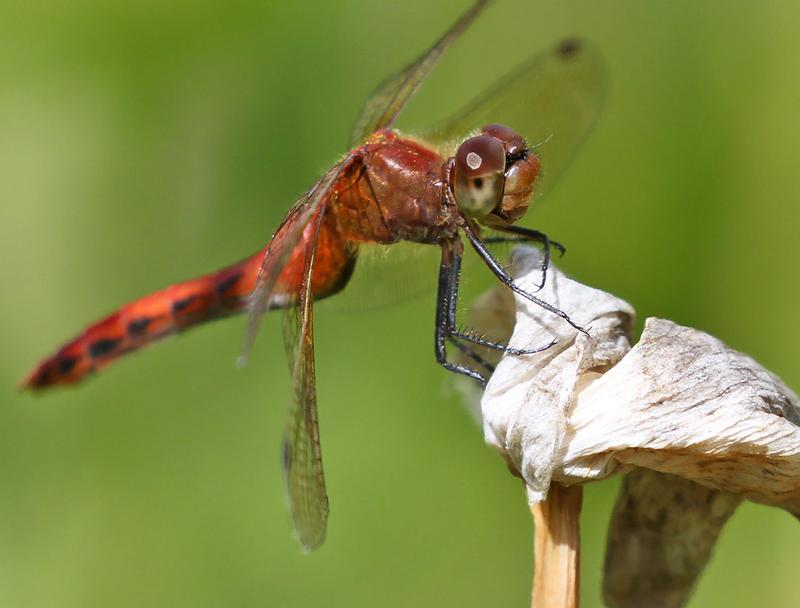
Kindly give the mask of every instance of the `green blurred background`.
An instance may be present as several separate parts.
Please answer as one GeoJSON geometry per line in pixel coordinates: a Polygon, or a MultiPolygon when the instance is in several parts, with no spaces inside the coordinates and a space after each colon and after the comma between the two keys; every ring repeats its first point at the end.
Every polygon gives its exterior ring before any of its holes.
{"type": "MultiPolygon", "coordinates": [[[[321,423],[332,506],[328,543],[315,555],[302,555],[290,534],[277,455],[289,385],[277,319],[268,319],[249,369],[235,368],[244,319],[222,321],[137,355],[76,390],[60,390],[38,397],[15,392],[15,384],[35,361],[90,321],[133,297],[226,264],[261,247],[292,200],[341,153],[362,100],[381,78],[419,53],[465,9],[467,2],[346,2],[33,2],[6,0],[0,9],[0,260],[4,290],[0,310],[0,607],[159,606],[527,606],[532,565],[530,519],[521,487],[489,449],[432,357],[433,292],[382,312],[343,314],[318,306],[317,359],[321,423]]],[[[567,34],[585,34],[604,51],[611,76],[609,101],[598,127],[558,189],[526,220],[569,246],[561,267],[582,280],[629,299],[642,317],[657,315],[707,330],[755,358],[799,389],[798,316],[800,84],[800,5],[794,2],[497,1],[444,60],[400,125],[425,125],[454,108],[513,64],[567,34]]],[[[800,526],[784,512],[745,504],[726,528],[691,606],[788,606],[800,603],[796,579],[800,526]]],[[[618,481],[587,487],[583,525],[583,605],[601,606],[599,588],[605,532],[618,481]]]]}

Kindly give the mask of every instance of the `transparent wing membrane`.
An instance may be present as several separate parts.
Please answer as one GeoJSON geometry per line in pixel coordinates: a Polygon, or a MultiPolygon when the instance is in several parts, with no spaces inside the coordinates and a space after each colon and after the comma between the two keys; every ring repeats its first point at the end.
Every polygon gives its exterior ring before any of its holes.
{"type": "Polygon", "coordinates": [[[242,357],[246,358],[257,332],[261,317],[270,307],[277,288],[288,289],[277,281],[291,259],[293,264],[300,262],[300,284],[291,286],[285,302],[284,342],[292,378],[292,394],[283,445],[282,456],[290,513],[298,539],[305,549],[312,550],[324,542],[327,523],[328,503],[321,457],[317,412],[313,340],[313,303],[312,280],[319,233],[331,196],[331,188],[337,179],[350,165],[352,157],[348,156],[325,174],[292,208],[273,237],[262,264],[256,287],[251,297],[248,327],[242,357]]]}
{"type": "Polygon", "coordinates": [[[309,191],[294,204],[273,236],[262,262],[255,288],[250,297],[247,328],[240,358],[240,365],[246,364],[260,325],[261,318],[269,308],[280,276],[301,239],[306,228],[320,207],[328,202],[331,186],[343,171],[348,168],[352,160],[352,156],[348,156],[329,170],[309,191]]]}
{"type": "Polygon", "coordinates": [[[414,62],[398,73],[391,76],[381,84],[366,102],[353,128],[350,144],[353,148],[375,131],[392,125],[394,121],[445,52],[488,4],[488,0],[478,0],[437,42],[414,62]]]}
{"type": "Polygon", "coordinates": [[[317,412],[313,331],[313,303],[312,282],[318,233],[326,211],[324,207],[317,212],[309,226],[315,235],[305,253],[301,285],[295,305],[285,309],[284,324],[284,340],[292,378],[292,398],[283,441],[282,458],[290,513],[298,540],[306,550],[313,550],[324,542],[327,527],[328,503],[321,453],[317,412]]]}
{"type": "Polygon", "coordinates": [[[360,245],[352,277],[342,291],[333,297],[324,299],[320,304],[325,311],[348,313],[378,310],[410,300],[435,291],[440,253],[440,248],[436,246],[406,242],[401,242],[391,245],[360,245]]]}
{"type": "Polygon", "coordinates": [[[569,164],[596,121],[604,102],[606,90],[606,76],[604,64],[600,55],[592,45],[582,40],[573,39],[563,41],[545,53],[534,57],[491,86],[459,112],[432,129],[421,134],[424,140],[443,144],[462,139],[471,131],[491,123],[501,123],[521,133],[541,159],[543,174],[537,184],[537,192],[547,191],[569,164]]]}

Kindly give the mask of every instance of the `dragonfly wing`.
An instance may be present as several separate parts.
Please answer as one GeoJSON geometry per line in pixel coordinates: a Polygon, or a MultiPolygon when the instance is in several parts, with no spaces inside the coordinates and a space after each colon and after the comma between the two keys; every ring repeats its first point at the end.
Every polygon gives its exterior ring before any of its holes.
{"type": "Polygon", "coordinates": [[[282,457],[290,512],[296,534],[303,548],[310,551],[321,545],[325,539],[328,513],[328,503],[322,463],[317,414],[313,330],[313,303],[312,280],[317,247],[317,236],[326,210],[324,206],[318,209],[309,225],[314,234],[311,244],[306,248],[300,289],[295,305],[286,309],[284,320],[284,339],[292,377],[292,397],[289,416],[283,442],[282,457]]]}
{"type": "Polygon", "coordinates": [[[413,95],[447,49],[471,23],[488,4],[488,0],[477,0],[459,19],[434,45],[408,66],[398,73],[391,76],[380,85],[366,102],[355,124],[351,138],[351,147],[358,145],[367,137],[377,130],[391,126],[413,95]]]}
{"type": "Polygon", "coordinates": [[[390,245],[368,244],[358,244],[357,257],[352,275],[344,289],[334,297],[324,299],[318,304],[326,311],[342,313],[362,313],[383,310],[387,308],[435,291],[436,279],[440,257],[440,248],[436,246],[401,241],[390,245]]]}
{"type": "Polygon", "coordinates": [[[274,234],[262,261],[255,287],[250,297],[247,329],[240,358],[240,364],[246,364],[263,315],[270,307],[272,297],[281,274],[286,267],[296,247],[303,237],[312,219],[319,215],[320,208],[327,204],[331,187],[342,173],[348,169],[354,157],[349,155],[335,165],[302,197],[293,205],[274,234]]]}
{"type": "Polygon", "coordinates": [[[318,547],[324,540],[327,521],[328,503],[322,466],[317,419],[313,342],[313,307],[312,274],[319,233],[334,184],[341,174],[350,167],[355,157],[350,154],[333,167],[302,197],[294,204],[273,236],[261,265],[256,286],[250,298],[248,327],[241,359],[246,361],[263,315],[271,306],[276,287],[287,290],[287,286],[278,282],[288,263],[299,259],[301,266],[299,285],[292,284],[281,305],[286,313],[285,341],[292,378],[292,398],[282,454],[290,512],[299,541],[308,550],[318,547]]]}
{"type": "Polygon", "coordinates": [[[548,190],[572,160],[581,144],[593,127],[604,103],[606,92],[606,76],[604,63],[600,54],[592,45],[582,40],[572,39],[563,41],[547,52],[528,61],[489,88],[459,112],[422,136],[425,140],[452,145],[474,130],[491,123],[501,123],[523,134],[541,159],[543,174],[537,184],[539,192],[548,190]]]}

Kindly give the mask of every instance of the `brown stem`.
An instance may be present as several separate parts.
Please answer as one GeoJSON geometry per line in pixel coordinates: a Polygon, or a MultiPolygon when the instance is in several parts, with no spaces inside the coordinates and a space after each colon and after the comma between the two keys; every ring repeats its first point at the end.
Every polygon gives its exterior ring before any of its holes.
{"type": "Polygon", "coordinates": [[[578,485],[569,487],[554,483],[550,487],[547,499],[532,508],[535,530],[534,555],[535,564],[532,597],[532,608],[579,608],[579,518],[582,502],[582,487],[578,485]]]}

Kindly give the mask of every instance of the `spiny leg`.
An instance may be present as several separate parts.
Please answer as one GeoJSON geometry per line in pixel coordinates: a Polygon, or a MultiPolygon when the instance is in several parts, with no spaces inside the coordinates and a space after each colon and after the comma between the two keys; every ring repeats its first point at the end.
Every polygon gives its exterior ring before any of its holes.
{"type": "Polygon", "coordinates": [[[582,333],[588,335],[587,330],[580,326],[571,319],[567,313],[526,291],[519,286],[514,279],[498,260],[494,257],[469,223],[468,221],[463,221],[461,226],[470,242],[472,246],[495,276],[513,291],[535,304],[561,318],[571,326],[582,333]]]}
{"type": "Polygon", "coordinates": [[[490,375],[495,372],[495,366],[483,357],[453,336],[448,339],[449,342],[466,356],[479,365],[488,371],[490,375]]]}
{"type": "Polygon", "coordinates": [[[466,345],[461,343],[461,340],[514,355],[532,354],[546,349],[553,345],[555,341],[542,348],[530,349],[517,349],[485,338],[472,331],[459,329],[457,325],[457,303],[463,245],[459,239],[450,242],[443,242],[442,247],[442,255],[440,267],[436,317],[435,349],[437,361],[448,370],[468,376],[485,385],[486,380],[482,374],[471,367],[449,361],[447,357],[446,345],[448,341],[474,361],[492,373],[495,367],[466,345]]]}
{"type": "Polygon", "coordinates": [[[558,343],[556,339],[544,346],[531,349],[522,349],[514,348],[500,342],[491,340],[470,330],[464,329],[452,330],[451,336],[488,348],[501,351],[505,353],[517,356],[535,354],[546,350],[558,343]]]}
{"type": "Polygon", "coordinates": [[[559,257],[563,256],[566,251],[565,247],[559,243],[551,240],[546,234],[540,231],[516,226],[505,226],[503,227],[495,228],[498,232],[503,232],[512,236],[501,236],[489,237],[483,240],[484,243],[536,242],[542,244],[544,257],[541,266],[541,282],[537,284],[537,291],[544,287],[551,258],[551,247],[559,252],[559,257]]]}
{"type": "Polygon", "coordinates": [[[464,375],[474,379],[485,387],[486,378],[479,372],[467,366],[449,361],[447,357],[446,343],[452,334],[455,324],[457,297],[463,246],[459,240],[448,242],[443,242],[439,274],[435,326],[435,354],[437,362],[450,371],[464,375]]]}
{"type": "Polygon", "coordinates": [[[488,371],[490,375],[494,373],[495,369],[495,365],[463,343],[459,340],[464,340],[468,342],[488,348],[501,351],[504,353],[516,356],[534,354],[547,350],[557,343],[556,338],[545,346],[534,349],[517,349],[496,341],[491,341],[469,330],[462,329],[449,336],[448,341],[466,356],[483,368],[488,371]]]}

